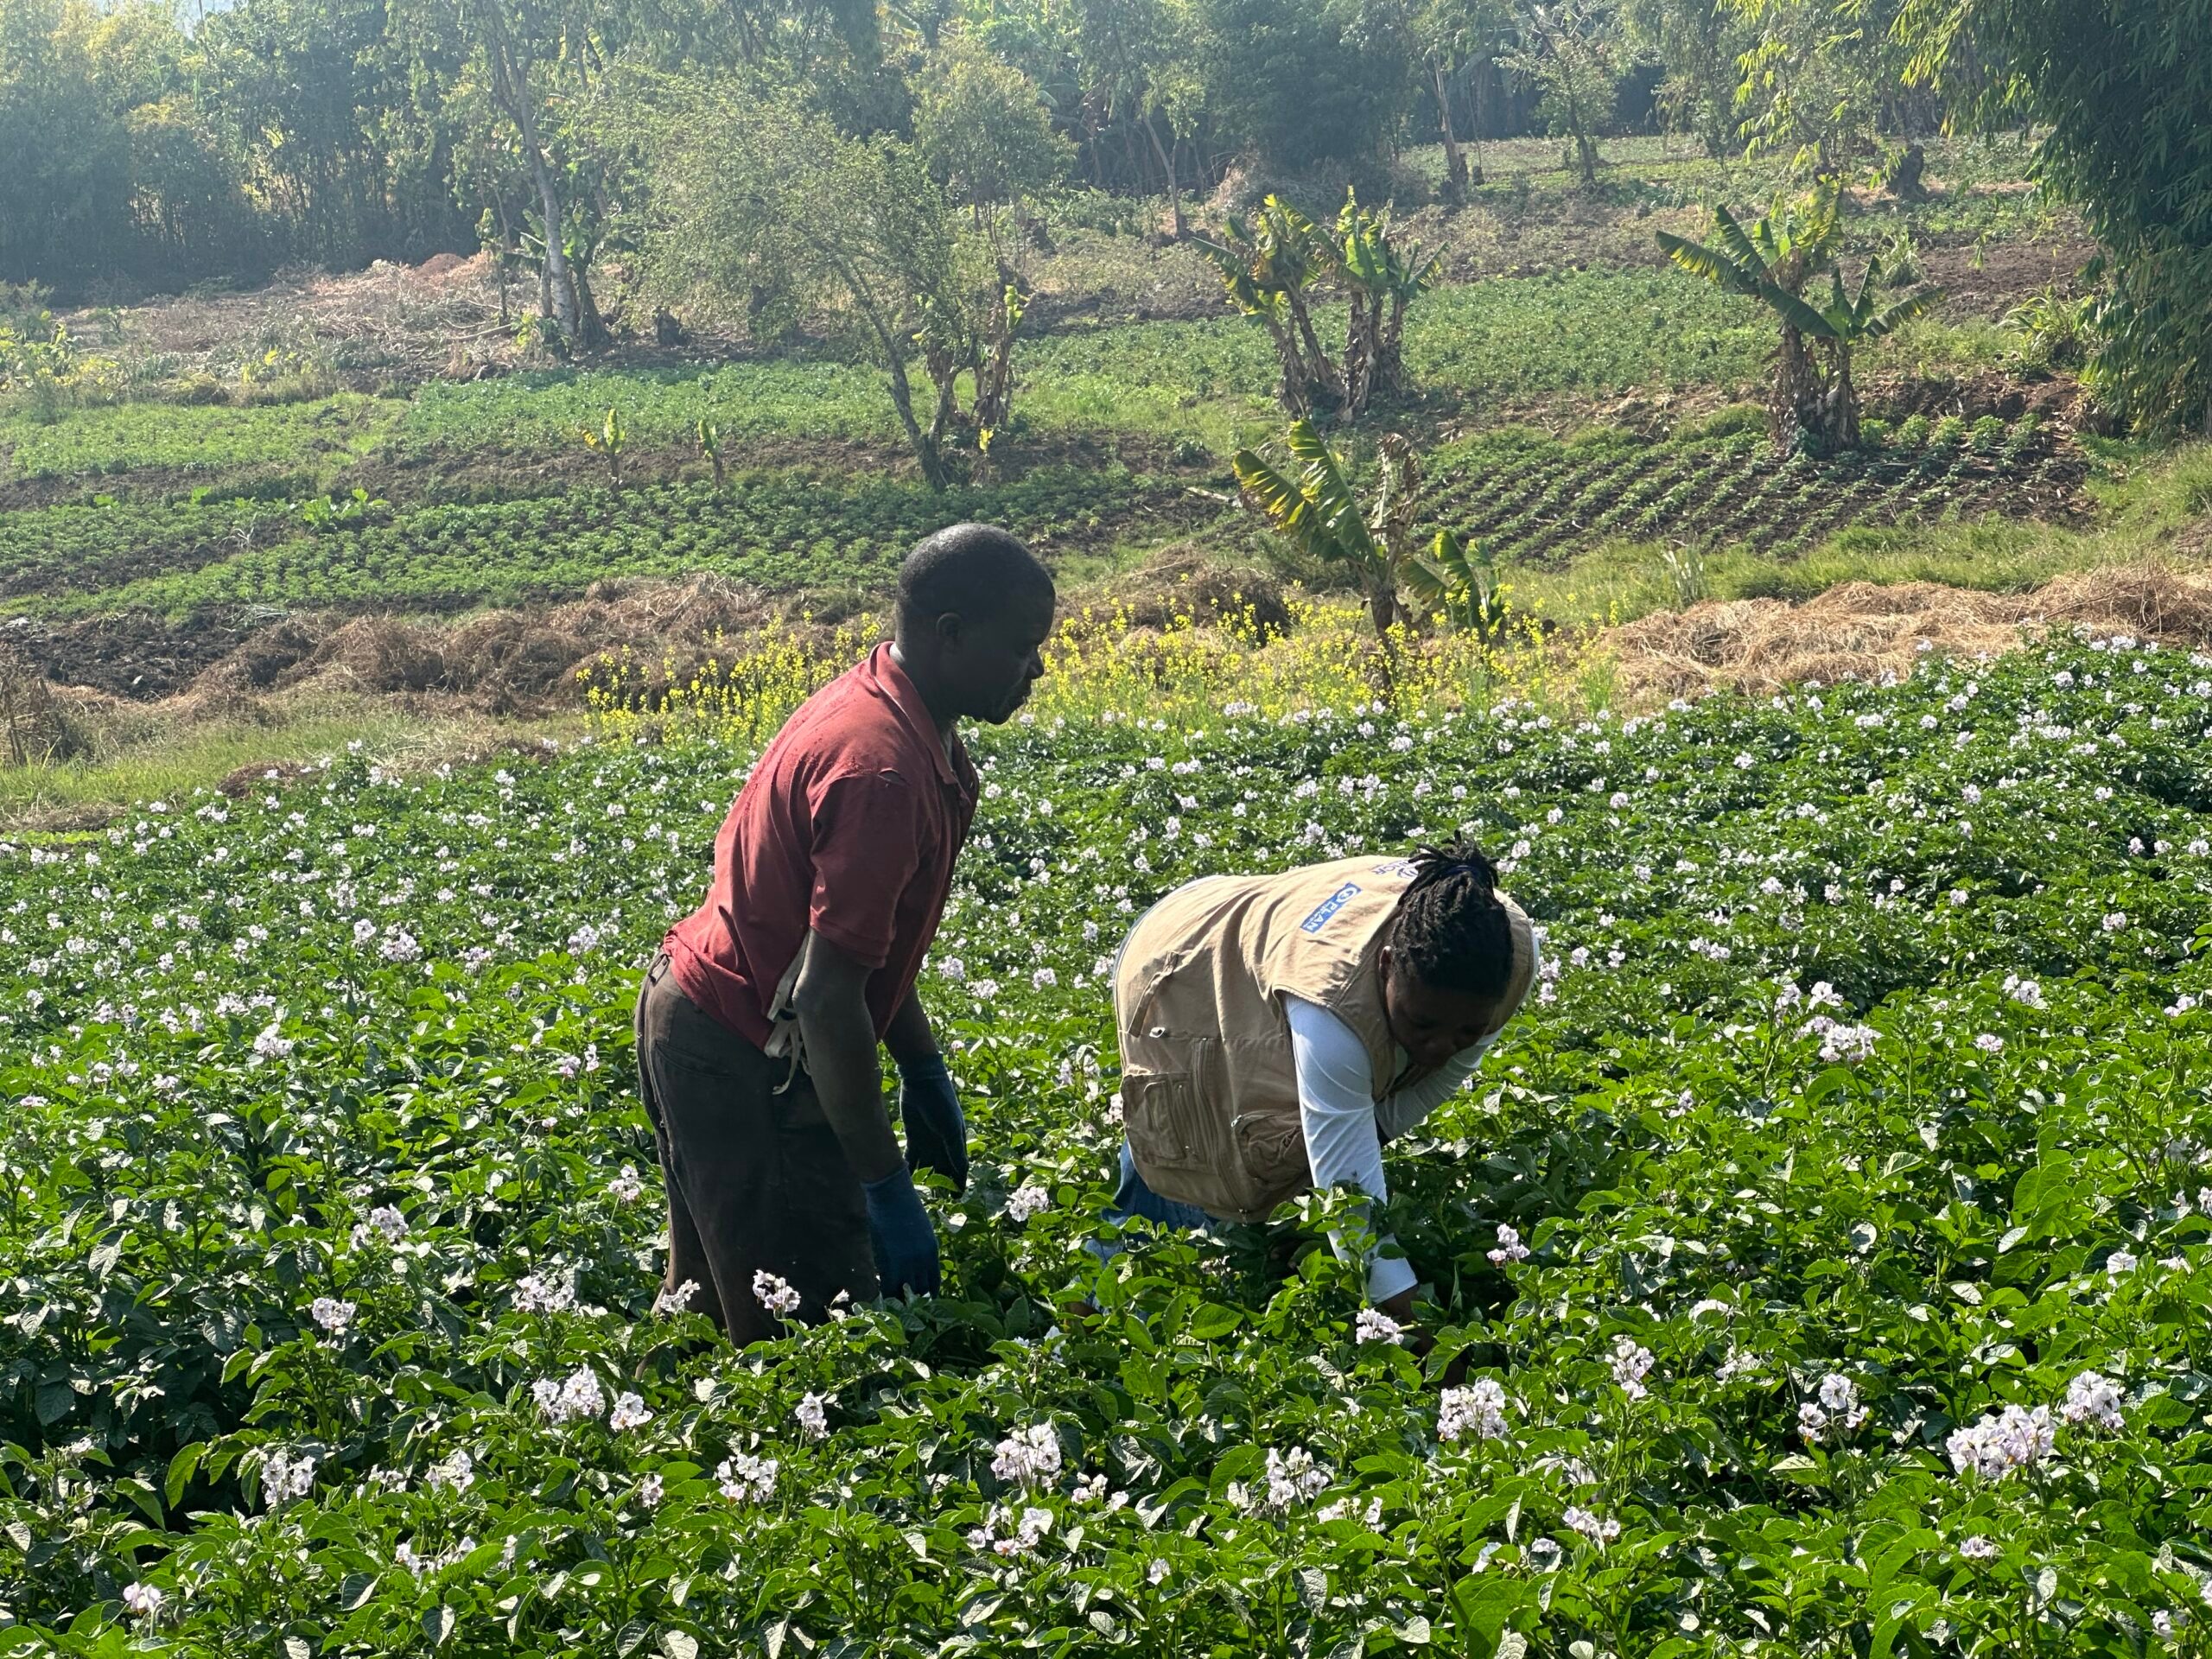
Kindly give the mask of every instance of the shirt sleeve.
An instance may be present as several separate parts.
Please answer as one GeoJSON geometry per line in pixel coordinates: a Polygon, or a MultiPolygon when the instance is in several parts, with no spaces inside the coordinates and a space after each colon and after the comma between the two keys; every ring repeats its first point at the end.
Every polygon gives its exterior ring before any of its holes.
{"type": "MultiPolygon", "coordinates": [[[[1387,1198],[1370,1065],[1362,1043],[1344,1022],[1315,1004],[1292,995],[1283,998],[1291,1031],[1301,1122],[1311,1172],[1316,1187],[1348,1185],[1378,1200],[1387,1198]]],[[[1368,1292],[1371,1301],[1382,1301],[1412,1287],[1416,1277],[1408,1261],[1377,1253],[1368,1263],[1368,1292]]],[[[1346,1253],[1340,1238],[1331,1237],[1340,1256],[1346,1253]]]]}
{"type": "MultiPolygon", "coordinates": [[[[1458,1052],[1438,1071],[1412,1086],[1395,1091],[1376,1108],[1380,1136],[1387,1142],[1424,1121],[1432,1112],[1466,1086],[1501,1032],[1495,1032],[1471,1048],[1458,1052]]],[[[1532,985],[1541,962],[1541,947],[1532,934],[1532,985]]]]}
{"type": "Polygon", "coordinates": [[[1400,1090],[1382,1102],[1375,1110],[1382,1139],[1389,1141],[1424,1121],[1433,1111],[1465,1088],[1495,1039],[1494,1036],[1453,1056],[1438,1070],[1411,1086],[1400,1090]]]}
{"type": "Polygon", "coordinates": [[[815,875],[809,906],[809,928],[866,967],[880,968],[887,963],[895,938],[899,900],[921,866],[929,819],[915,787],[899,773],[886,772],[833,777],[820,786],[812,803],[810,853],[815,875]]]}

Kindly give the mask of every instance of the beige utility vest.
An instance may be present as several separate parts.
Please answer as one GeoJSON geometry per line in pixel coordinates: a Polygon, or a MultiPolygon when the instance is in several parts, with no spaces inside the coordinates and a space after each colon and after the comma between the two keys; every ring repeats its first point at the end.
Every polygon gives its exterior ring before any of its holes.
{"type": "MultiPolygon", "coordinates": [[[[1143,917],[1122,949],[1114,988],[1123,1065],[1122,1097],[1126,1136],[1139,1173],[1153,1192],[1229,1220],[1257,1221],[1311,1185],[1287,1016],[1281,998],[1295,995],[1340,1018],[1366,1047],[1378,1102],[1423,1074],[1402,1071],[1385,1014],[1378,957],[1400,899],[1417,872],[1412,862],[1370,856],[1344,859],[1265,876],[1207,878],[1170,893],[1143,917]]],[[[1516,1011],[1533,976],[1534,947],[1526,915],[1505,899],[1516,958],[1499,1023],[1516,1011]]]]}

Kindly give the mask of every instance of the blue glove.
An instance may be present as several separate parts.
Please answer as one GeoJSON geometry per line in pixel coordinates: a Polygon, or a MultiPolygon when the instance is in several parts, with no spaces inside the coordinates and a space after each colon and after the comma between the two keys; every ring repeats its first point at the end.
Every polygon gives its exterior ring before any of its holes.
{"type": "Polygon", "coordinates": [[[908,1288],[932,1295],[941,1287],[938,1244],[932,1226],[906,1170],[894,1170],[892,1173],[863,1186],[873,1251],[882,1294],[893,1296],[908,1288]]]}
{"type": "Polygon", "coordinates": [[[927,1168],[946,1176],[958,1192],[964,1192],[969,1168],[965,1122],[953,1082],[941,1054],[899,1065],[901,1115],[906,1135],[906,1160],[909,1172],[927,1168]]]}

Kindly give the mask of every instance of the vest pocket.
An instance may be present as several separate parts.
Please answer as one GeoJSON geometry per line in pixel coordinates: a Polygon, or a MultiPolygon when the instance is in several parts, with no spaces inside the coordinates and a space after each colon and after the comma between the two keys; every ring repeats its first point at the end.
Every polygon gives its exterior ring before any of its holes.
{"type": "Polygon", "coordinates": [[[1295,1115],[1245,1112],[1234,1118],[1231,1128],[1239,1161],[1257,1195],[1294,1192],[1311,1185],[1309,1160],[1301,1124],[1295,1115]]]}
{"type": "Polygon", "coordinates": [[[1217,1218],[1252,1219],[1258,1195],[1248,1176],[1229,1119],[1230,1107],[1219,1043],[1208,1039],[1153,1039],[1147,1043],[1158,1068],[1125,1072],[1122,1085],[1123,1125],[1132,1154],[1147,1186],[1160,1197],[1199,1207],[1217,1218]]]}

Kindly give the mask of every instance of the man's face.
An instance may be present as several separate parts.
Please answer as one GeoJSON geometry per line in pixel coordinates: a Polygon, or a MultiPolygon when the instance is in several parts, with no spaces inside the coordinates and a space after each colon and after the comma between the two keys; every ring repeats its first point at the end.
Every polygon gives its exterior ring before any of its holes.
{"type": "Polygon", "coordinates": [[[1395,966],[1386,946],[1380,964],[1383,982],[1386,1018],[1393,1036],[1416,1065],[1427,1069],[1440,1065],[1494,1032],[1501,1022],[1495,1001],[1471,994],[1428,985],[1395,966]]]}
{"type": "Polygon", "coordinates": [[[996,724],[1007,722],[1026,702],[1033,685],[1045,673],[1039,649],[1052,630],[1055,600],[1048,594],[1033,598],[1017,598],[989,612],[972,617],[952,615],[940,619],[941,664],[947,681],[955,689],[959,715],[996,724]]]}

